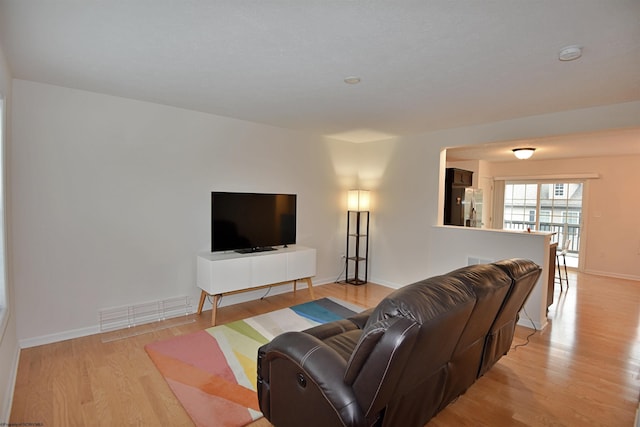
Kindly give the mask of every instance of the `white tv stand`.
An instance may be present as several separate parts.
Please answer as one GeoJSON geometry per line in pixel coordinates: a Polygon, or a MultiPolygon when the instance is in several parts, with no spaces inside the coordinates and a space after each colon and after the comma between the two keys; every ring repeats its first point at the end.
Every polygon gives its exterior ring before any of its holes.
{"type": "Polygon", "coordinates": [[[295,293],[297,280],[305,280],[312,298],[314,298],[311,277],[316,275],[316,249],[296,245],[292,245],[272,251],[243,254],[232,252],[204,252],[197,255],[197,286],[202,289],[197,313],[201,314],[206,295],[213,296],[212,307],[212,326],[216,323],[217,308],[220,298],[224,295],[239,293],[270,286],[293,282],[295,293]]]}

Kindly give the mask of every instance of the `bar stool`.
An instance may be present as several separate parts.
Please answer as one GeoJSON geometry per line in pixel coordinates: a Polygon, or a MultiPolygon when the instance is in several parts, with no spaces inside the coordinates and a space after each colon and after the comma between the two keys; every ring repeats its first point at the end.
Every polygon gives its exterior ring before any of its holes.
{"type": "Polygon", "coordinates": [[[566,262],[566,255],[571,244],[571,239],[565,239],[565,240],[561,248],[558,248],[556,252],[556,256],[558,276],[558,280],[560,284],[561,292],[563,291],[563,280],[566,284],[568,290],[569,286],[568,277],[566,262]],[[563,277],[561,265],[560,261],[560,257],[562,257],[562,265],[564,268],[564,277],[563,277]]]}

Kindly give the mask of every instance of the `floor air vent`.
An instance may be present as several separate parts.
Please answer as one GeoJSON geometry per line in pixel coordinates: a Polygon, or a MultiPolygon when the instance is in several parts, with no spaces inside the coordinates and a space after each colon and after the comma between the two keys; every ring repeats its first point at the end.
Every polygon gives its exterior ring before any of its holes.
{"type": "Polygon", "coordinates": [[[104,333],[102,341],[106,342],[138,335],[187,323],[195,322],[191,297],[185,296],[122,307],[99,310],[100,332],[104,333]]]}

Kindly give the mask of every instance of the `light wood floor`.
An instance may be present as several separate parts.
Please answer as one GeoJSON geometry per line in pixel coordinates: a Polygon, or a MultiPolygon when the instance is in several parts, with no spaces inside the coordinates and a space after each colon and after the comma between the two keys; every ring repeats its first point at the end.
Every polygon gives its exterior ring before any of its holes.
{"type": "MultiPolygon", "coordinates": [[[[638,402],[640,383],[640,282],[570,273],[571,288],[562,294],[556,293],[556,301],[549,311],[550,324],[530,338],[528,344],[513,349],[463,395],[429,422],[428,427],[452,426],[632,426],[638,402]]],[[[193,426],[192,422],[175,398],[143,349],[144,344],[209,327],[210,313],[206,312],[201,316],[192,316],[191,323],[104,343],[105,336],[97,335],[21,350],[10,423],[41,423],[45,426],[193,426]]],[[[291,293],[222,308],[218,314],[220,324],[307,301],[310,297],[305,289],[295,295],[291,293]]],[[[316,297],[331,296],[365,306],[373,306],[391,290],[377,285],[354,286],[332,284],[315,287],[316,297]]],[[[525,344],[530,329],[518,327],[514,345],[525,344]]],[[[255,427],[271,425],[263,419],[254,423],[255,427]]]]}

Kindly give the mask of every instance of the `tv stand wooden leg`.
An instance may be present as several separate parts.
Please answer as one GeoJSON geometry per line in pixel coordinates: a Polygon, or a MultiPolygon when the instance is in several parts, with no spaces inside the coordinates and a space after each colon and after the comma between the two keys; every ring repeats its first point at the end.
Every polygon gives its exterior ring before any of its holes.
{"type": "Polygon", "coordinates": [[[216,326],[216,320],[218,304],[221,297],[221,294],[215,294],[217,295],[213,295],[212,310],[212,318],[211,322],[212,326],[216,326]]]}
{"type": "Polygon", "coordinates": [[[197,313],[199,316],[202,312],[203,307],[207,294],[203,289],[201,292],[201,294],[198,307],[197,313]]]}
{"type": "MultiPolygon", "coordinates": [[[[222,295],[220,294],[216,294],[211,296],[213,296],[212,307],[212,326],[215,326],[216,322],[217,310],[220,299],[222,295]]],[[[202,289],[197,312],[199,316],[202,312],[203,308],[206,298],[209,294],[202,289]]]]}
{"type": "MultiPolygon", "coordinates": [[[[203,306],[207,296],[213,296],[212,307],[212,315],[211,322],[212,326],[216,326],[216,321],[218,306],[223,294],[210,294],[203,290],[202,289],[197,313],[202,314],[203,306]]],[[[291,282],[283,282],[249,288],[226,292],[225,295],[235,294],[257,289],[275,286],[290,283],[291,282]]],[[[311,299],[315,299],[315,295],[312,282],[311,277],[300,279],[293,281],[293,292],[295,293],[297,289],[297,280],[304,280],[307,284],[311,299]]]]}
{"type": "Polygon", "coordinates": [[[307,283],[308,289],[310,293],[311,298],[314,299],[315,299],[314,291],[313,288],[312,281],[310,277],[304,279],[307,283]]]}

